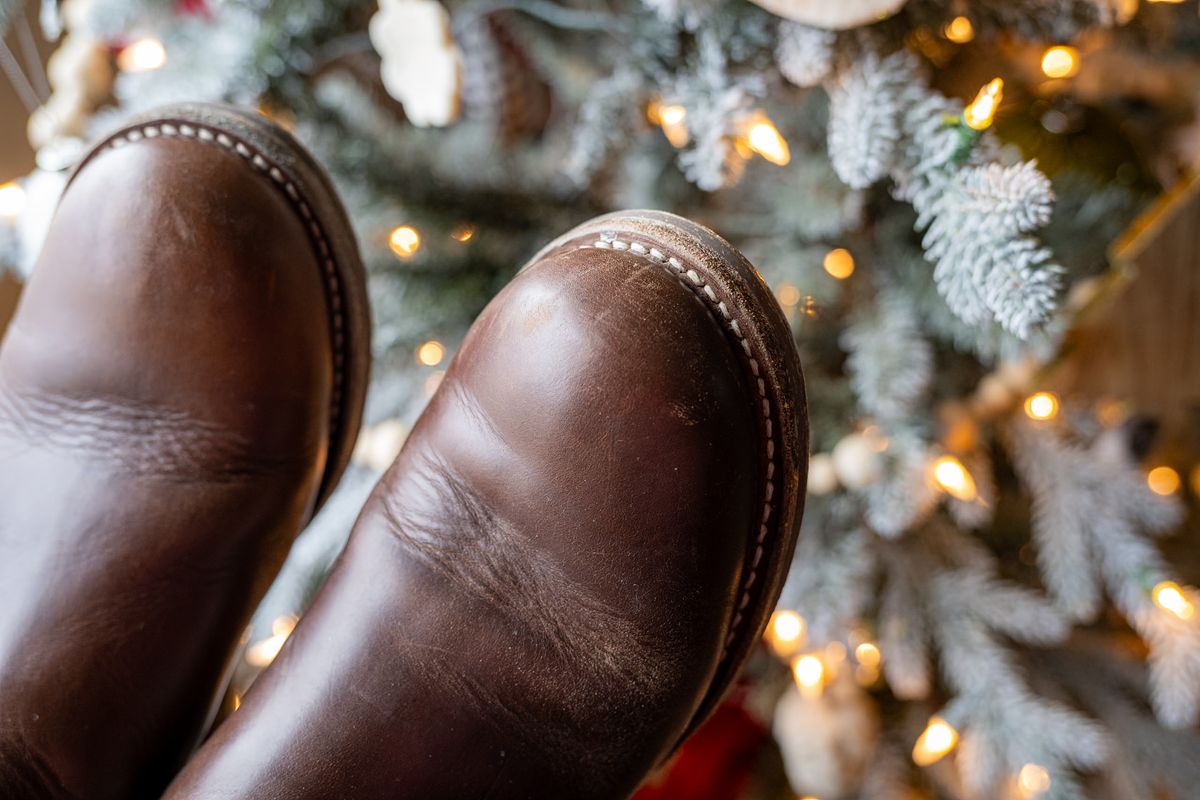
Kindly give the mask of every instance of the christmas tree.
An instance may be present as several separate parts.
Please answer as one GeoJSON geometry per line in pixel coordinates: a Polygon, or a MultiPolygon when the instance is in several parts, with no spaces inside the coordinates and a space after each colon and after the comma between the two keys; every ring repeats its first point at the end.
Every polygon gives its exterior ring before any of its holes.
{"type": "Polygon", "coordinates": [[[257,616],[225,712],[279,649],[343,541],[368,489],[394,456],[472,318],[540,245],[595,213],[627,207],[661,208],[701,221],[731,240],[756,264],[790,318],[808,381],[813,441],[806,519],[789,580],[762,651],[731,700],[639,794],[647,798],[1195,798],[1200,779],[1200,591],[1195,509],[1200,490],[1200,296],[1193,259],[1197,185],[1200,24],[1195,4],[1128,0],[557,0],[292,0],[62,0],[33,20],[20,3],[0,0],[4,69],[26,105],[38,170],[0,188],[0,264],[18,276],[29,272],[67,171],[87,140],[131,113],[174,100],[209,100],[254,107],[292,130],[330,169],[353,218],[371,275],[376,355],[367,426],[344,484],[299,543],[257,616]],[[30,55],[37,34],[58,42],[45,73],[30,55]]]}

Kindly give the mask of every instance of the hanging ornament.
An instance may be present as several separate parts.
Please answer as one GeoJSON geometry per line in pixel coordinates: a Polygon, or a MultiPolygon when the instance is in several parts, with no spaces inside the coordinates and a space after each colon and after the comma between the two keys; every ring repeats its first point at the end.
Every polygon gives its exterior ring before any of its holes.
{"type": "Polygon", "coordinates": [[[883,458],[876,442],[862,433],[852,433],[843,438],[833,449],[831,456],[832,465],[837,478],[844,486],[852,490],[861,490],[879,480],[883,474],[883,458]]]}
{"type": "Polygon", "coordinates": [[[855,684],[848,671],[844,671],[821,695],[807,695],[792,684],[780,699],[776,709],[773,731],[783,759],[785,771],[794,791],[801,796],[842,797],[857,791],[875,751],[879,730],[877,710],[863,690],[855,684]]]}
{"type": "Polygon", "coordinates": [[[454,34],[461,48],[463,61],[462,99],[465,116],[469,119],[484,120],[494,125],[499,138],[507,144],[538,136],[544,130],[550,116],[551,98],[549,85],[542,79],[501,12],[466,16],[456,24],[454,34]]]}
{"type": "Polygon", "coordinates": [[[458,118],[460,111],[460,94],[462,83],[462,58],[452,34],[449,13],[437,0],[381,0],[379,10],[372,18],[369,25],[370,40],[382,59],[381,78],[388,93],[402,104],[409,120],[416,126],[446,126],[458,118]]]}
{"type": "Polygon", "coordinates": [[[768,11],[781,17],[810,26],[830,30],[847,30],[880,21],[896,14],[908,0],[751,0],[756,4],[768,11]]]}

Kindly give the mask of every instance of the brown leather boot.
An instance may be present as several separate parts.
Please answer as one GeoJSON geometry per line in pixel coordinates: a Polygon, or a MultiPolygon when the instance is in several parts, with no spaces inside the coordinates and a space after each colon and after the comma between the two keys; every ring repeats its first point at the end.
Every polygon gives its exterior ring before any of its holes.
{"type": "Polygon", "coordinates": [[[328,494],[345,466],[357,431],[368,363],[368,325],[361,264],[344,212],[322,172],[289,136],[262,120],[216,107],[172,107],[137,119],[99,144],[77,169],[59,207],[39,261],[0,351],[0,798],[98,800],[157,796],[198,737],[234,645],[298,531],[328,494]]]}
{"type": "Polygon", "coordinates": [[[274,664],[171,786],[169,800],[561,798],[623,798],[712,710],[755,645],[776,599],[795,544],[807,461],[807,421],[801,371],[787,323],[753,266],[713,232],[667,213],[633,212],[602,217],[550,244],[482,313],[397,461],[374,491],[325,587],[274,664]]]}

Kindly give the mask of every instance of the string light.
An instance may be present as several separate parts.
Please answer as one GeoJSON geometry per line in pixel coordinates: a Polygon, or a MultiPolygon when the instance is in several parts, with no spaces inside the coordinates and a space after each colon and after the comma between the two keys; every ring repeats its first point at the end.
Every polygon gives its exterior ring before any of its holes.
{"type": "Polygon", "coordinates": [[[436,366],[441,363],[444,358],[446,350],[443,344],[436,340],[429,340],[420,345],[417,349],[416,354],[417,361],[424,366],[436,366]]]}
{"type": "Polygon", "coordinates": [[[681,148],[687,145],[690,140],[690,136],[686,124],[687,111],[684,106],[676,104],[664,105],[658,100],[653,100],[647,107],[647,118],[654,124],[659,125],[665,136],[674,147],[681,148]]]}
{"type": "Polygon", "coordinates": [[[1042,421],[1051,419],[1058,415],[1060,405],[1057,396],[1052,393],[1043,391],[1034,394],[1027,398],[1024,404],[1025,414],[1032,419],[1042,421]]]}
{"type": "Polygon", "coordinates": [[[0,217],[12,218],[20,215],[24,210],[26,203],[26,194],[24,188],[16,182],[7,182],[0,185],[0,217]]]}
{"type": "Polygon", "coordinates": [[[1161,496],[1170,496],[1179,490],[1182,481],[1178,472],[1172,468],[1164,465],[1153,468],[1147,474],[1147,484],[1151,491],[1161,496]]]}
{"type": "Polygon", "coordinates": [[[782,610],[774,612],[768,626],[766,638],[769,645],[776,654],[785,658],[791,656],[801,644],[806,631],[806,624],[803,618],[793,611],[787,610],[782,610]]]}
{"type": "Polygon", "coordinates": [[[974,100],[964,109],[963,116],[964,123],[969,127],[975,130],[984,130],[991,125],[1003,96],[1003,80],[997,77],[981,88],[974,100]]]}
{"type": "Polygon", "coordinates": [[[800,290],[795,286],[789,283],[784,283],[779,285],[776,291],[776,296],[782,306],[789,307],[796,306],[802,298],[800,290]]]}
{"type": "Polygon", "coordinates": [[[475,234],[475,228],[468,224],[462,224],[455,228],[450,235],[452,239],[461,243],[466,243],[472,240],[475,234]]]}
{"type": "Polygon", "coordinates": [[[945,25],[943,32],[946,38],[951,41],[958,44],[964,44],[973,40],[975,36],[975,31],[972,23],[969,18],[962,16],[958,16],[945,25]]]}
{"type": "Polygon", "coordinates": [[[1195,614],[1194,606],[1184,593],[1179,585],[1170,581],[1165,581],[1156,585],[1152,592],[1152,597],[1155,604],[1161,608],[1171,613],[1182,620],[1188,620],[1195,614]]]}
{"type": "Polygon", "coordinates": [[[291,615],[277,617],[272,624],[272,635],[250,647],[247,651],[245,658],[248,664],[255,667],[265,667],[272,663],[293,631],[298,621],[296,617],[291,615]]]}
{"type": "Polygon", "coordinates": [[[1049,772],[1041,765],[1030,763],[1023,766],[1018,775],[1018,786],[1025,797],[1034,799],[1050,789],[1052,781],[1049,772]]]}
{"type": "Polygon", "coordinates": [[[861,665],[872,667],[877,667],[881,662],[881,652],[876,644],[869,642],[864,642],[855,647],[855,658],[861,665]]]}
{"type": "Polygon", "coordinates": [[[958,741],[958,732],[942,718],[935,716],[929,720],[928,725],[915,744],[912,753],[912,760],[919,766],[928,766],[938,761],[954,749],[958,741]]]}
{"type": "Polygon", "coordinates": [[[154,38],[148,37],[136,41],[123,48],[117,56],[117,67],[124,72],[136,73],[154,71],[164,66],[167,61],[167,54],[165,48],[161,42],[154,38]]]}
{"type": "Polygon", "coordinates": [[[773,164],[780,166],[788,164],[791,159],[789,146],[772,121],[763,112],[757,112],[750,120],[746,133],[746,142],[750,150],[759,155],[773,164]]]}
{"type": "Polygon", "coordinates": [[[812,698],[819,697],[822,692],[825,673],[824,664],[818,656],[811,654],[798,658],[793,665],[793,673],[794,679],[801,692],[805,697],[812,698]]]}
{"type": "Polygon", "coordinates": [[[1057,45],[1047,49],[1043,55],[1041,62],[1041,69],[1048,78],[1064,78],[1072,76],[1078,71],[1079,63],[1078,51],[1073,47],[1062,45],[1057,45]]]}
{"type": "Polygon", "coordinates": [[[823,269],[831,276],[839,280],[843,280],[851,276],[855,270],[855,262],[851,253],[843,248],[837,248],[828,252],[823,259],[823,269]]]}
{"type": "Polygon", "coordinates": [[[421,248],[421,237],[417,230],[410,226],[401,226],[394,229],[389,236],[389,247],[398,257],[406,259],[411,257],[421,248]]]}
{"type": "Polygon", "coordinates": [[[932,467],[932,475],[934,483],[943,491],[960,500],[969,502],[975,499],[977,495],[976,485],[972,477],[963,464],[955,456],[945,455],[935,460],[932,467]]]}

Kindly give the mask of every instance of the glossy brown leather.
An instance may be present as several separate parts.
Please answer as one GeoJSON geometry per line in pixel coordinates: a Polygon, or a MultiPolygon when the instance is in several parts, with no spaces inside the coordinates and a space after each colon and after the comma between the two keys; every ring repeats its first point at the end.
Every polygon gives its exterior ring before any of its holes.
{"type": "Polygon", "coordinates": [[[74,177],[53,220],[46,244],[0,351],[0,797],[10,800],[61,798],[97,800],[156,797],[196,741],[234,645],[295,535],[314,509],[329,453],[334,350],[328,298],[318,255],[293,202],[245,157],[213,143],[165,135],[97,153],[74,177]]]}
{"type": "MultiPolygon", "coordinates": [[[[742,596],[762,514],[765,458],[760,394],[736,339],[708,302],[664,265],[637,254],[579,245],[583,238],[547,252],[513,281],[479,317],[398,459],[375,489],[326,585],[278,658],[166,793],[169,800],[306,799],[617,798],[627,796],[711,705],[726,640],[742,596]]],[[[798,520],[789,509],[771,559],[789,558],[798,520]]],[[[795,454],[805,448],[803,419],[773,434],[795,454]]],[[[773,478],[794,500],[801,468],[790,462],[792,474],[773,478]]],[[[756,639],[766,613],[758,611],[739,635],[756,639]]],[[[804,403],[793,350],[787,354],[797,403],[804,403]]],[[[769,324],[786,326],[772,305],[769,324]]]]}

